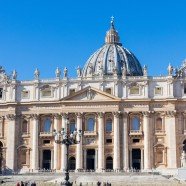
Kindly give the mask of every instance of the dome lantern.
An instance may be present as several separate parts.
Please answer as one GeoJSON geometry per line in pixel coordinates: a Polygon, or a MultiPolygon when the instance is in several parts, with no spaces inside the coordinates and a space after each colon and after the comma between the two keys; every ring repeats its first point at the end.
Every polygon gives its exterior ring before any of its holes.
{"type": "Polygon", "coordinates": [[[105,43],[119,43],[119,37],[118,33],[115,29],[114,24],[114,18],[112,15],[111,19],[111,23],[110,21],[111,25],[110,30],[107,31],[105,39],[105,43]]]}

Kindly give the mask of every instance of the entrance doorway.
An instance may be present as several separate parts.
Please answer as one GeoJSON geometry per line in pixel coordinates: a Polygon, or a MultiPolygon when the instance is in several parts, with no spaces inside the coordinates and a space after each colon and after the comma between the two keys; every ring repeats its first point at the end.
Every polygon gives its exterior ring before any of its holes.
{"type": "Polygon", "coordinates": [[[113,158],[109,156],[109,157],[106,158],[106,169],[108,169],[112,170],[113,168],[113,158]]]}
{"type": "Polygon", "coordinates": [[[140,170],[141,168],[141,150],[139,149],[132,149],[132,167],[135,169],[140,170]]]}
{"type": "Polygon", "coordinates": [[[87,169],[90,170],[94,170],[95,168],[95,150],[94,149],[91,149],[87,150],[87,169]]]}
{"type": "Polygon", "coordinates": [[[43,150],[43,169],[45,169],[50,170],[51,168],[51,150],[43,150]]]}
{"type": "Polygon", "coordinates": [[[69,170],[75,170],[76,166],[76,161],[75,157],[70,157],[69,160],[69,170]]]}

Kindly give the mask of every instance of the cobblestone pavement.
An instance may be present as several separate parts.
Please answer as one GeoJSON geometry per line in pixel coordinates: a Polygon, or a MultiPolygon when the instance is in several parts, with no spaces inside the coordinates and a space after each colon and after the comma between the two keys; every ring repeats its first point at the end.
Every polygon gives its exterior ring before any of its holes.
{"type": "MultiPolygon", "coordinates": [[[[143,185],[148,186],[167,186],[186,185],[186,183],[180,183],[175,179],[171,177],[167,177],[159,175],[153,175],[143,174],[139,175],[135,174],[125,174],[105,173],[70,173],[70,177],[73,182],[73,186],[79,186],[81,182],[83,186],[96,186],[97,181],[98,181],[102,182],[101,186],[105,185],[103,183],[104,183],[108,182],[112,184],[112,186],[128,186],[132,185],[141,186],[143,185]]],[[[0,185],[4,186],[11,186],[16,185],[16,183],[21,181],[26,182],[32,182],[36,181],[37,185],[44,186],[49,186],[60,185],[60,182],[64,180],[64,176],[63,174],[51,173],[42,173],[40,174],[31,174],[23,175],[5,176],[1,176],[0,179],[6,182],[0,185]]]]}

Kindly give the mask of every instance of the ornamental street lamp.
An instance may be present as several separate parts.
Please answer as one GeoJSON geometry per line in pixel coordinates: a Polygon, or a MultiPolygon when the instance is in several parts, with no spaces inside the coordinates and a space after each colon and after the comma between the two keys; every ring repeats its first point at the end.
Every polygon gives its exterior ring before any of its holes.
{"type": "Polygon", "coordinates": [[[69,182],[69,166],[68,162],[69,152],[69,146],[75,144],[79,144],[80,142],[81,137],[82,135],[82,131],[80,130],[75,129],[74,132],[70,133],[68,133],[63,127],[60,132],[59,130],[58,133],[55,129],[53,132],[55,143],[60,144],[64,144],[66,146],[67,154],[66,152],[66,157],[67,161],[65,171],[65,181],[60,183],[62,184],[60,185],[71,186],[72,186],[72,183],[69,182]]]}

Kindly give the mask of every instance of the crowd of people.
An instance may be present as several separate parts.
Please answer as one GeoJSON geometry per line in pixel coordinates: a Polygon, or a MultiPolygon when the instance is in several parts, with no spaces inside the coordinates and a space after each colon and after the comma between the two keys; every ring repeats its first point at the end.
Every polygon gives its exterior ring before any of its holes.
{"type": "Polygon", "coordinates": [[[26,182],[20,181],[22,182],[19,182],[15,185],[18,186],[36,186],[36,183],[34,182],[26,182]]]}

